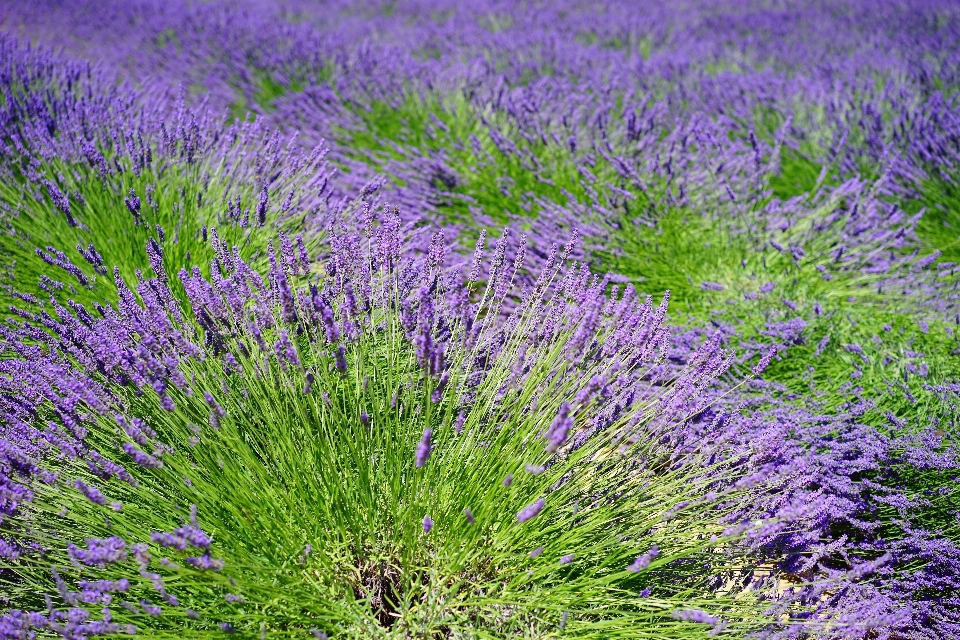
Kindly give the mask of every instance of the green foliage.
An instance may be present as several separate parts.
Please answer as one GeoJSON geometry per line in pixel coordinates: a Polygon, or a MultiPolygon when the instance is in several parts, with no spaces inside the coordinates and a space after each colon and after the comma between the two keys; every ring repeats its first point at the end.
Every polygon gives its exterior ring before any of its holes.
{"type": "MultiPolygon", "coordinates": [[[[830,252],[838,246],[837,225],[814,232],[811,227],[831,215],[844,202],[813,200],[821,184],[836,185],[836,169],[815,162],[816,150],[811,146],[798,150],[782,147],[774,172],[768,175],[769,197],[784,201],[801,196],[816,209],[809,219],[780,234],[752,226],[746,221],[704,215],[692,208],[654,207],[661,193],[644,193],[623,184],[636,198],[617,220],[598,220],[610,229],[606,246],[587,247],[602,269],[625,275],[643,292],[656,296],[671,290],[671,308],[678,322],[694,326],[714,320],[738,329],[742,343],[769,342],[762,334],[768,323],[800,316],[809,324],[805,345],[794,345],[773,364],[766,377],[787,385],[794,393],[809,393],[811,383],[825,395],[825,406],[837,411],[848,401],[841,389],[855,379],[879,405],[873,416],[883,416],[888,409],[899,416],[908,410],[904,396],[887,392],[886,380],[905,378],[914,396],[928,398],[930,416],[943,408],[922,387],[928,381],[905,372],[906,364],[926,362],[933,380],[945,380],[960,373],[960,366],[951,351],[959,346],[945,322],[917,315],[917,309],[874,287],[874,279],[854,269],[837,269],[830,252]],[[839,345],[855,343],[867,348],[877,335],[885,345],[869,367],[860,367],[839,345]],[[806,255],[799,262],[769,247],[769,238],[800,246],[806,255]],[[768,282],[774,285],[773,293],[746,300],[768,282]],[[829,333],[830,344],[814,358],[818,342],[829,333]],[[920,332],[917,322],[927,320],[933,334],[920,332]],[[702,288],[704,282],[723,285],[723,292],[702,288]],[[905,357],[907,351],[923,352],[923,359],[905,357]],[[636,218],[638,212],[653,214],[645,223],[636,218]],[[816,364],[812,380],[805,367],[816,364]],[[794,313],[782,300],[798,305],[794,313]],[[862,370],[862,379],[850,378],[862,370]],[[818,266],[831,275],[828,281],[818,266]]],[[[536,199],[566,205],[591,202],[584,188],[584,173],[567,150],[552,142],[521,140],[502,117],[490,109],[478,115],[461,96],[446,99],[413,97],[396,106],[377,103],[356,112],[360,125],[342,133],[344,146],[354,151],[354,158],[386,171],[390,159],[402,160],[420,154],[440,157],[457,172],[457,183],[438,196],[437,209],[450,221],[470,225],[478,212],[501,223],[513,216],[537,216],[536,199]],[[536,163],[536,170],[518,160],[518,154],[501,154],[489,134],[491,123],[536,163]],[[468,141],[476,135],[481,153],[468,141]]],[[[946,252],[941,261],[960,261],[960,244],[951,228],[960,233],[960,201],[946,185],[926,196],[932,201],[916,230],[925,247],[946,252]]],[[[769,110],[756,115],[757,134],[769,141],[784,122],[780,115],[769,110]]],[[[618,183],[619,177],[611,165],[599,158],[589,169],[598,183],[618,183]]],[[[878,426],[886,420],[869,417],[878,426]]]]}
{"type": "MultiPolygon", "coordinates": [[[[287,95],[302,92],[305,86],[304,80],[295,75],[287,76],[284,80],[278,79],[277,75],[268,71],[254,71],[250,87],[246,92],[238,90],[238,97],[228,108],[230,120],[255,120],[257,113],[269,113],[275,110],[277,101],[287,95]],[[251,107],[255,105],[258,111],[252,112],[251,107]]],[[[323,82],[328,76],[330,68],[315,74],[314,82],[323,82]]]]}
{"type": "Polygon", "coordinates": [[[920,238],[927,247],[938,250],[942,252],[941,262],[960,262],[960,187],[942,180],[931,179],[922,187],[920,200],[915,204],[915,208],[924,207],[923,215],[918,225],[917,231],[920,238]]]}
{"type": "Polygon", "coordinates": [[[821,165],[798,152],[788,148],[781,151],[779,162],[779,172],[770,176],[769,183],[773,197],[785,201],[797,196],[808,194],[814,190],[820,177],[821,165]]]}

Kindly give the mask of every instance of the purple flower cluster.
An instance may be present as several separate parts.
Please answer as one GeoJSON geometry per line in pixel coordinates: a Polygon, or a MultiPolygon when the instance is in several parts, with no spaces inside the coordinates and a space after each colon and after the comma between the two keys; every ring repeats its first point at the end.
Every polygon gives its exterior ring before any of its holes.
{"type": "Polygon", "coordinates": [[[110,563],[120,562],[126,559],[128,555],[125,541],[117,537],[112,537],[105,539],[88,539],[86,542],[88,549],[79,548],[71,543],[68,544],[68,549],[71,560],[84,564],[102,567],[110,563]]]}

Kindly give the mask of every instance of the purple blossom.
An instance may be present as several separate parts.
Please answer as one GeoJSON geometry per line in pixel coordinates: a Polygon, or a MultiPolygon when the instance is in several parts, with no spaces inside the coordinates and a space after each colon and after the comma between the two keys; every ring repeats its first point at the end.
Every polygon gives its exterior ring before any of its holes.
{"type": "Polygon", "coordinates": [[[256,220],[258,226],[263,226],[266,221],[266,215],[269,203],[269,193],[265,184],[261,189],[258,202],[256,208],[256,220]]]}
{"type": "Polygon", "coordinates": [[[127,208],[134,217],[136,226],[140,224],[140,220],[141,200],[137,195],[135,190],[131,187],[129,191],[129,195],[124,200],[127,208]]]}
{"type": "Polygon", "coordinates": [[[517,521],[520,523],[524,523],[534,518],[541,512],[545,505],[545,500],[542,497],[533,503],[525,507],[517,513],[517,521]]]}
{"type": "Polygon", "coordinates": [[[477,240],[469,274],[467,278],[468,282],[474,282],[478,280],[482,263],[483,252],[485,244],[486,231],[482,229],[478,240],[477,240]]]}
{"type": "Polygon", "coordinates": [[[187,525],[168,533],[162,532],[155,532],[150,534],[151,540],[155,543],[161,546],[181,550],[185,550],[189,545],[201,549],[208,549],[212,541],[209,536],[196,526],[192,525],[187,525]]]}
{"type": "Polygon", "coordinates": [[[82,480],[76,479],[74,486],[92,502],[99,505],[107,505],[107,498],[95,487],[87,485],[82,480]]]}
{"type": "Polygon", "coordinates": [[[162,609],[158,606],[153,604],[146,600],[141,599],[140,604],[142,609],[145,614],[152,616],[158,616],[162,615],[162,609]]]}
{"type": "Polygon", "coordinates": [[[108,604],[113,599],[109,594],[118,593],[122,593],[128,591],[130,587],[130,582],[124,578],[115,581],[107,580],[97,580],[93,581],[83,580],[79,580],[80,596],[80,600],[85,603],[90,604],[108,604]]]}
{"type": "Polygon", "coordinates": [[[124,443],[123,449],[133,460],[137,464],[145,468],[161,468],[163,465],[162,461],[138,449],[132,443],[124,443]]]}
{"type": "Polygon", "coordinates": [[[124,540],[115,536],[101,539],[92,538],[86,539],[87,549],[79,548],[71,543],[67,545],[69,557],[75,562],[101,568],[109,564],[123,562],[128,556],[127,546],[124,540]]]}
{"type": "Polygon", "coordinates": [[[636,559],[632,564],[627,567],[627,571],[632,572],[640,572],[648,568],[652,560],[657,557],[659,551],[657,545],[655,544],[651,546],[649,551],[638,557],[636,559]]]}
{"type": "Polygon", "coordinates": [[[562,403],[557,416],[544,437],[548,440],[546,451],[551,452],[555,452],[564,444],[573,425],[573,419],[569,416],[570,410],[570,406],[568,402],[562,403]]]}
{"type": "Polygon", "coordinates": [[[715,625],[719,623],[719,618],[718,618],[698,609],[683,609],[673,611],[671,615],[676,620],[708,625],[715,625]]]}
{"type": "Polygon", "coordinates": [[[778,350],[774,347],[772,348],[768,348],[763,354],[757,364],[753,367],[752,371],[753,375],[758,376],[762,374],[764,370],[768,367],[778,350]]]}
{"type": "MultiPolygon", "coordinates": [[[[464,7],[424,32],[416,8],[364,20],[314,20],[308,7],[294,25],[265,6],[240,15],[220,6],[153,13],[147,21],[136,4],[121,12],[89,11],[89,2],[9,5],[10,21],[29,39],[91,42],[92,69],[11,45],[4,52],[9,96],[2,115],[4,166],[21,186],[25,210],[3,212],[5,219],[25,219],[52,204],[82,234],[69,206],[87,207],[76,185],[85,192],[99,181],[119,199],[136,185],[207,159],[231,167],[221,224],[246,225],[238,194],[248,184],[257,224],[264,224],[271,194],[297,182],[279,208],[285,222],[325,230],[333,215],[356,211],[370,260],[353,260],[345,241],[308,295],[293,289],[292,245],[282,239],[265,294],[219,240],[212,283],[198,277],[185,287],[204,342],[166,330],[164,311],[174,311],[146,278],[114,308],[62,300],[73,292],[54,275],[63,271],[98,296],[99,279],[90,278],[60,251],[40,248],[29,259],[49,266],[35,293],[13,294],[28,306],[10,311],[17,324],[5,325],[0,507],[5,524],[19,523],[6,512],[36,498],[27,487],[47,481],[70,491],[72,477],[59,485],[52,459],[134,487],[143,469],[107,461],[85,433],[91,393],[64,391],[72,372],[97,371],[77,385],[106,384],[107,393],[159,393],[171,410],[175,371],[190,354],[224,354],[234,339],[255,353],[242,353],[249,372],[230,364],[231,385],[277,373],[258,358],[268,338],[280,362],[296,366],[287,344],[309,345],[325,339],[334,367],[347,376],[346,350],[359,335],[379,330],[363,322],[380,292],[364,291],[376,270],[396,277],[422,367],[441,383],[433,387],[437,403],[444,399],[452,327],[481,355],[470,374],[481,380],[501,347],[495,338],[525,298],[510,289],[510,279],[541,294],[554,276],[566,299],[552,308],[548,293],[529,317],[544,318],[530,344],[549,344],[557,335],[571,336],[566,354],[571,367],[594,370],[624,356],[624,368],[574,405],[581,425],[571,447],[581,447],[597,434],[606,438],[631,404],[666,380],[677,380],[651,430],[635,434],[682,458],[690,448],[721,443],[720,451],[750,453],[726,486],[759,488],[737,517],[784,517],[744,542],[775,557],[794,573],[831,530],[851,531],[851,538],[818,560],[884,557],[889,551],[908,576],[873,560],[855,566],[829,591],[779,595],[774,617],[821,602],[823,616],[905,637],[941,622],[955,587],[956,551],[946,537],[907,530],[914,517],[926,523],[923,501],[933,505],[948,485],[920,497],[904,495],[900,479],[914,470],[956,468],[936,432],[951,429],[949,401],[925,434],[916,408],[933,406],[897,377],[887,380],[887,393],[901,403],[912,436],[898,422],[880,431],[862,416],[873,408],[869,390],[845,383],[841,405],[819,388],[789,394],[778,382],[717,379],[721,357],[695,346],[710,335],[698,324],[692,337],[669,333],[654,311],[621,312],[604,293],[616,281],[560,264],[540,249],[581,226],[586,242],[572,256],[584,264],[613,268],[602,255],[617,255],[632,230],[621,223],[660,231],[656,216],[668,208],[732,226],[756,253],[739,264],[746,278],[782,269],[785,278],[809,255],[817,277],[837,283],[845,299],[851,282],[925,316],[954,322],[956,303],[936,280],[955,280],[939,254],[922,256],[916,233],[919,217],[905,214],[896,204],[930,184],[954,184],[958,164],[956,109],[950,98],[954,36],[945,8],[854,3],[838,14],[816,5],[795,8],[786,23],[779,10],[717,11],[657,6],[656,11],[621,11],[615,3],[598,12],[499,9],[497,30],[488,21],[489,6],[464,7]],[[340,176],[321,168],[324,150],[308,156],[285,153],[279,136],[266,130],[305,130],[305,136],[330,138],[326,129],[358,130],[351,105],[396,104],[412,79],[428,87],[467,86],[468,113],[495,113],[498,121],[475,123],[477,134],[459,142],[469,153],[433,148],[444,119],[430,113],[429,147],[380,139],[397,183],[371,179],[375,169],[340,144],[330,151],[346,168],[340,176]],[[436,232],[450,201],[470,211],[475,225],[491,212],[466,179],[474,161],[517,215],[496,245],[493,269],[481,270],[482,239],[471,264],[461,264],[436,232]],[[221,128],[216,113],[238,95],[258,96],[253,66],[283,83],[312,72],[303,52],[334,63],[329,78],[255,108],[258,122],[221,128]],[[112,80],[99,81],[97,68],[116,66],[138,86],[137,75],[158,76],[160,86],[203,77],[211,118],[178,104],[161,92],[116,89],[112,80]],[[788,156],[812,139],[827,141],[809,160],[822,167],[816,186],[802,196],[765,191],[780,171],[789,174],[788,156]],[[450,311],[477,304],[447,276],[469,266],[470,280],[487,281],[503,308],[486,317],[450,311]],[[748,124],[757,104],[783,118],[800,99],[823,116],[806,123],[802,116],[759,138],[748,124]],[[542,148],[568,154],[577,195],[567,193],[543,159],[542,148]],[[622,38],[656,42],[652,54],[607,45],[622,38]],[[72,364],[40,375],[43,354],[62,354],[72,364]],[[373,236],[376,202],[398,202],[373,236]],[[722,68],[732,50],[737,72],[703,73],[703,60],[722,68]],[[48,180],[51,159],[78,172],[48,180]],[[258,334],[233,319],[253,308],[258,334]],[[158,49],[156,35],[169,29],[178,46],[158,49]],[[420,294],[427,264],[442,274],[420,294]],[[529,248],[515,240],[521,226],[538,239],[529,248]],[[506,166],[549,188],[534,192],[506,166]],[[356,209],[343,193],[361,189],[366,201],[356,209]],[[630,375],[664,354],[641,382],[630,375]],[[439,47],[435,61],[414,47],[439,47]],[[244,136],[264,139],[247,149],[244,136]]],[[[82,610],[4,614],[0,629],[82,637],[95,634],[89,612],[82,610]]],[[[147,184],[142,204],[134,188],[124,200],[136,226],[141,218],[171,206],[191,216],[208,195],[198,184],[195,199],[147,184]]],[[[784,301],[800,317],[786,321],[771,307],[764,335],[789,346],[803,343],[808,307],[784,301]]],[[[159,469],[164,440],[132,423],[122,425],[137,465],[159,469]]],[[[148,242],[146,259],[164,279],[161,245],[177,245],[179,228],[148,242]]],[[[744,335],[718,313],[713,317],[724,341],[736,347],[744,335]]],[[[570,429],[536,430],[555,451],[570,440],[570,429]]],[[[842,322],[834,302],[814,302],[813,314],[842,322]]],[[[77,251],[100,276],[105,260],[89,246],[77,251]]],[[[902,366],[920,376],[941,375],[919,358],[902,366]]],[[[766,367],[777,347],[744,345],[766,367]]],[[[98,488],[72,485],[96,504],[107,504],[98,488]]],[[[482,411],[474,411],[467,436],[486,428],[482,411]]],[[[145,549],[131,551],[143,568],[150,561],[145,549]]],[[[168,532],[160,540],[179,546],[185,538],[168,532]]],[[[4,542],[0,554],[31,552],[4,542]]],[[[224,433],[205,438],[198,457],[224,433]]],[[[193,566],[218,564],[206,552],[193,566]]],[[[309,271],[301,238],[299,269],[309,271]]]]}
{"type": "Polygon", "coordinates": [[[70,227],[76,227],[77,223],[71,212],[69,198],[58,187],[53,181],[46,181],[46,183],[51,200],[56,208],[64,214],[70,227]]]}
{"type": "Polygon", "coordinates": [[[218,571],[222,570],[225,564],[223,560],[214,558],[208,554],[205,554],[198,557],[191,556],[185,559],[186,563],[198,569],[205,570],[218,571]]]}
{"type": "Polygon", "coordinates": [[[417,467],[424,467],[431,453],[432,449],[431,441],[433,433],[432,429],[426,427],[418,444],[416,452],[415,465],[417,467]]]}
{"type": "Polygon", "coordinates": [[[345,349],[343,345],[337,347],[335,354],[335,364],[336,368],[341,374],[345,374],[347,370],[347,364],[345,356],[345,349]]]}

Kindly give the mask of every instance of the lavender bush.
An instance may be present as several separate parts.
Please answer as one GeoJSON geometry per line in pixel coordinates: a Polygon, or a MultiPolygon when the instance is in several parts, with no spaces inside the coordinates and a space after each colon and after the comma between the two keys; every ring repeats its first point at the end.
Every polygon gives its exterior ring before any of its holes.
{"type": "Polygon", "coordinates": [[[960,513],[956,435],[958,355],[957,80],[957,8],[951,3],[620,3],[408,3],[184,2],[4,4],[0,104],[4,286],[9,393],[3,477],[10,488],[4,537],[17,561],[4,566],[14,618],[41,634],[119,631],[83,602],[71,566],[144,590],[108,615],[145,633],[371,635],[672,637],[686,633],[825,638],[960,638],[960,513]],[[188,474],[164,476],[190,445],[176,414],[205,429],[221,424],[211,447],[250,475],[171,493],[188,474]],[[120,522],[140,499],[160,518],[30,538],[64,505],[83,522],[120,522]],[[189,547],[196,532],[195,560],[216,570],[176,577],[155,566],[159,550],[189,547]],[[122,497],[91,474],[90,454],[122,466],[138,486],[122,497]],[[323,518],[339,517],[335,537],[303,525],[308,488],[331,504],[323,518]],[[289,526],[218,514],[237,499],[289,526]],[[620,522],[620,504],[679,528],[620,522]],[[470,257],[483,228],[497,242],[492,261],[470,257]],[[615,338],[627,317],[665,333],[615,338]],[[80,415],[69,395],[82,386],[98,404],[80,415]],[[64,46],[68,57],[21,45],[14,36],[64,46]],[[37,396],[24,371],[40,380],[74,380],[37,396]],[[297,610],[266,596],[267,585],[297,595],[297,610]],[[639,492],[637,472],[644,464],[658,479],[639,492]],[[234,489],[251,483],[275,488],[246,497],[234,489]],[[148,430],[141,444],[127,427],[137,417],[148,430]],[[134,545],[143,543],[153,564],[139,568],[134,545]],[[670,313],[648,306],[670,291],[670,313]],[[128,563],[83,564],[96,553],[128,563]],[[329,482],[312,457],[339,471],[329,482]],[[239,591],[247,579],[262,585],[260,594],[239,591]],[[108,343],[131,355],[104,359],[108,343]],[[289,576],[311,581],[309,596],[289,576]],[[54,396],[71,408],[48,410],[54,396]]]}
{"type": "Polygon", "coordinates": [[[181,270],[187,305],[176,303],[166,273],[140,282],[135,296],[115,270],[118,303],[94,316],[78,303],[70,310],[52,300],[4,328],[4,585],[11,610],[2,618],[5,638],[48,632],[80,637],[121,633],[216,635],[222,631],[295,637],[494,633],[522,637],[559,632],[600,637],[756,630],[780,623],[762,612],[756,597],[774,591],[770,582],[749,580],[750,555],[738,540],[800,517],[797,504],[768,519],[734,524],[733,518],[776,471],[740,478],[741,458],[709,442],[676,438],[675,429],[705,407],[700,393],[730,363],[716,340],[707,340],[680,377],[652,372],[670,337],[663,324],[667,302],[603,296],[606,282],[575,266],[555,246],[540,278],[503,320],[498,310],[523,259],[507,262],[500,242],[482,288],[442,269],[444,248],[438,237],[427,256],[413,259],[402,249],[397,214],[360,236],[334,235],[320,279],[309,279],[310,266],[284,241],[268,250],[270,269],[264,278],[219,240],[209,278],[181,270]]]}

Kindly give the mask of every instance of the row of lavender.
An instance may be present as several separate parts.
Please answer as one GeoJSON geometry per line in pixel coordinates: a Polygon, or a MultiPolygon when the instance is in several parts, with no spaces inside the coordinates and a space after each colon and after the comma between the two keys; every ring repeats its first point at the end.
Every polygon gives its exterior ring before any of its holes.
{"type": "MultiPolygon", "coordinates": [[[[130,167],[96,168],[100,175],[128,175],[117,183],[132,213],[149,194],[128,181],[148,149],[167,148],[179,163],[222,154],[243,199],[227,211],[242,230],[266,221],[268,204],[274,203],[280,225],[300,223],[285,197],[301,161],[287,172],[266,169],[243,153],[271,145],[248,126],[221,129],[182,110],[167,134],[163,106],[145,115],[139,105],[176,105],[153,88],[184,80],[181,66],[162,59],[177,49],[219,108],[232,103],[237,84],[262,122],[334,140],[333,158],[345,171],[315,194],[302,192],[300,208],[315,232],[338,215],[340,194],[375,190],[368,180],[381,171],[397,182],[384,189],[411,225],[443,223],[459,210],[478,221],[516,216],[515,228],[539,212],[532,235],[541,250],[576,226],[585,235],[585,256],[617,255],[624,223],[655,226],[673,208],[711,217],[750,239],[751,260],[815,268],[818,282],[840,282],[844,293],[873,292],[921,310],[917,320],[946,332],[955,313],[955,274],[935,258],[919,259],[918,218],[900,212],[938,180],[950,185],[956,109],[938,88],[952,86],[949,12],[931,5],[905,14],[854,8],[844,16],[816,6],[803,12],[733,12],[731,6],[697,13],[593,12],[588,28],[573,8],[522,11],[490,6],[467,15],[443,15],[442,7],[418,6],[416,15],[437,15],[434,23],[399,12],[386,16],[374,8],[345,16],[331,11],[304,25],[286,26],[268,6],[240,12],[204,5],[150,12],[122,7],[100,25],[132,24],[123,41],[91,54],[125,64],[124,46],[159,56],[133,56],[135,77],[158,72],[161,78],[135,91],[113,89],[113,83],[88,76],[86,100],[71,99],[83,73],[9,47],[11,96],[5,116],[12,170],[26,184],[30,207],[58,207],[70,226],[70,176],[55,174],[57,157],[99,163],[88,143],[121,149],[130,167]],[[815,193],[769,193],[769,177],[780,173],[789,149],[811,155],[823,169],[811,185],[815,193]],[[411,141],[385,131],[369,145],[361,134],[385,111],[427,114],[426,135],[411,141]],[[810,31],[792,41],[777,26],[809,19],[834,51],[806,50],[810,31]],[[704,31],[767,33],[731,41],[705,38],[704,31]],[[460,96],[430,113],[435,94],[460,96]],[[138,122],[145,142],[138,142],[129,122],[138,122]],[[24,88],[22,77],[33,73],[35,85],[24,88]],[[62,100],[48,90],[59,81],[62,100]]],[[[950,387],[920,365],[915,380],[942,402],[917,401],[909,384],[901,387],[909,404],[884,432],[862,422],[876,403],[869,390],[847,384],[839,410],[824,411],[815,395],[798,398],[757,382],[749,393],[729,394],[730,381],[700,393],[717,401],[685,424],[698,437],[709,438],[709,429],[731,429],[724,439],[752,452],[743,477],[777,470],[775,482],[749,505],[753,517],[777,515],[803,502],[817,507],[792,518],[803,525],[758,539],[755,547],[792,576],[832,576],[863,559],[877,560],[872,580],[857,579],[831,593],[820,614],[845,616],[844,623],[903,632],[947,631],[956,602],[956,528],[936,531],[957,518],[951,510],[953,457],[940,441],[952,438],[950,387]]],[[[769,338],[788,346],[804,342],[806,326],[834,310],[814,295],[798,303],[789,299],[762,323],[767,340],[753,348],[770,354],[769,338]]],[[[682,366],[712,329],[694,329],[676,339],[668,361],[682,366]]],[[[722,336],[734,345],[751,336],[735,323],[713,321],[722,336]]],[[[533,251],[526,258],[532,283],[550,253],[533,251]]],[[[744,286],[735,275],[726,282],[702,282],[706,292],[744,286]]],[[[63,28],[90,37],[75,25],[99,25],[72,16],[63,28]]],[[[757,282],[745,296],[779,296],[757,282]]],[[[863,347],[848,343],[845,349],[869,366],[863,347]]],[[[7,203],[18,207],[25,195],[12,188],[7,203]]],[[[69,262],[49,249],[45,263],[69,262]]],[[[677,424],[677,441],[688,436],[677,424]]],[[[270,159],[280,169],[287,158],[270,159]]]]}
{"type": "MultiPolygon", "coordinates": [[[[951,143],[951,106],[939,89],[955,85],[955,20],[949,3],[923,2],[911,7],[813,4],[759,10],[736,3],[673,8],[608,4],[600,11],[556,4],[520,8],[494,3],[452,8],[441,3],[413,3],[386,11],[375,3],[325,7],[322,12],[298,6],[143,3],[99,7],[83,3],[20,11],[10,6],[4,19],[8,27],[68,44],[75,52],[107,63],[121,73],[164,91],[180,83],[216,108],[249,109],[277,126],[309,136],[311,144],[362,124],[356,106],[401,108],[411,92],[452,91],[464,94],[480,115],[481,127],[499,150],[528,161],[534,177],[548,177],[527,142],[570,147],[576,164],[608,158],[622,178],[650,178],[683,200],[703,178],[689,164],[694,161],[722,177],[700,189],[751,197],[755,169],[712,157],[716,154],[753,151],[762,160],[777,161],[762,139],[731,150],[722,138],[770,127],[772,141],[836,160],[844,178],[870,168],[875,177],[889,171],[913,183],[922,169],[942,178],[939,166],[952,166],[956,150],[951,143]],[[666,146],[650,147],[664,134],[673,134],[666,146]],[[488,123],[481,117],[487,107],[497,119],[488,123]]],[[[417,180],[415,173],[433,163],[434,172],[456,178],[458,167],[443,167],[445,150],[398,144],[405,157],[390,176],[414,182],[408,193],[422,206],[430,201],[431,174],[417,180]]],[[[601,189],[593,206],[616,205],[616,193],[601,189]]]]}

